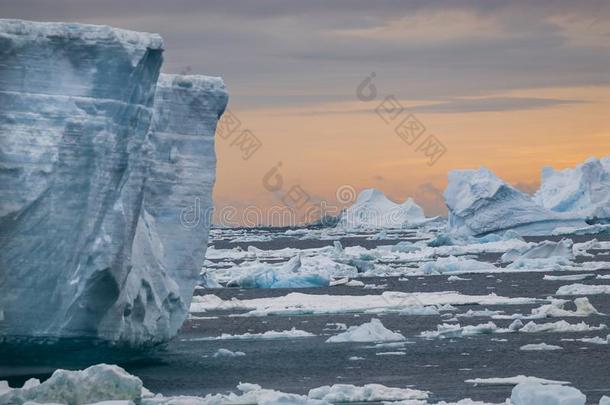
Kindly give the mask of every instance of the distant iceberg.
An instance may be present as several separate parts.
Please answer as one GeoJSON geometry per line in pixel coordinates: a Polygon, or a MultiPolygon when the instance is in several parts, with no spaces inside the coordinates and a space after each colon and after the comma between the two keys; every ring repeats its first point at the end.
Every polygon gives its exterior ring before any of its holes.
{"type": "Polygon", "coordinates": [[[227,93],[220,78],[159,76],[164,42],[159,35],[127,31],[104,26],[0,20],[0,187],[3,191],[0,206],[0,333],[1,340],[25,342],[66,337],[91,338],[137,346],[165,341],[175,334],[185,318],[204,257],[209,224],[201,215],[210,209],[215,168],[214,135],[216,124],[227,103],[227,93]],[[181,214],[192,207],[194,216],[185,221],[181,214]]]}
{"type": "Polygon", "coordinates": [[[477,170],[471,169],[450,171],[448,177],[448,184],[444,194],[445,201],[449,211],[448,220],[449,229],[454,233],[469,235],[478,235],[511,229],[523,234],[550,234],[552,230],[559,226],[586,226],[585,219],[580,213],[570,212],[556,212],[538,204],[536,200],[506,183],[485,167],[477,170]]]}
{"type": "Polygon", "coordinates": [[[426,218],[422,208],[409,198],[401,205],[390,200],[380,191],[376,189],[365,189],[358,196],[354,204],[343,211],[337,225],[338,227],[354,229],[359,228],[379,229],[380,228],[401,228],[411,224],[426,222],[426,218]]]}
{"type": "Polygon", "coordinates": [[[534,194],[534,201],[541,206],[555,212],[561,212],[572,213],[584,218],[588,218],[593,221],[610,221],[610,158],[606,157],[601,159],[591,158],[574,168],[568,168],[561,170],[556,170],[551,167],[545,167],[542,171],[540,189],[534,194]]]}

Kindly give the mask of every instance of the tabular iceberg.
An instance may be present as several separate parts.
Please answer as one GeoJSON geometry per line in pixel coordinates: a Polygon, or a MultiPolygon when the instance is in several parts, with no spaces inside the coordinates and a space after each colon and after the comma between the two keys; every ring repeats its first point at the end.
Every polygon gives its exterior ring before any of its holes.
{"type": "Polygon", "coordinates": [[[409,197],[403,204],[398,204],[390,200],[380,191],[376,189],[364,189],[358,196],[354,204],[342,212],[337,226],[347,228],[400,228],[409,224],[416,223],[420,223],[426,221],[422,208],[409,197]]]}
{"type": "Polygon", "coordinates": [[[504,182],[492,172],[484,167],[479,169],[457,170],[449,172],[448,183],[444,196],[449,213],[448,218],[449,228],[454,232],[469,235],[478,235],[502,230],[511,229],[524,233],[531,234],[542,232],[549,232],[557,226],[566,224],[580,226],[584,225],[584,221],[571,213],[561,213],[552,211],[537,204],[532,198],[504,182]]]}
{"type": "Polygon", "coordinates": [[[160,342],[175,334],[186,314],[208,234],[206,222],[180,230],[180,211],[193,204],[204,211],[210,204],[215,162],[213,138],[216,123],[228,100],[221,79],[162,77],[157,87],[164,43],[159,35],[132,32],[103,26],[0,20],[0,189],[0,334],[2,340],[21,339],[33,340],[60,337],[89,337],[136,345],[160,342]],[[150,132],[153,113],[156,117],[150,132]]]}

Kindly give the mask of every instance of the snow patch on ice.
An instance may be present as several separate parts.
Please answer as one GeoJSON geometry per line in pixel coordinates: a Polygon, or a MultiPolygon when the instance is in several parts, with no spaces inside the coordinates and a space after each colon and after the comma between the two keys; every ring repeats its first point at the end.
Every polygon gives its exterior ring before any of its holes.
{"type": "Polygon", "coordinates": [[[402,334],[394,332],[386,328],[379,319],[373,318],[370,322],[357,326],[352,326],[347,329],[347,331],[331,337],[326,340],[327,343],[358,342],[388,342],[405,340],[405,338],[402,334]]]}

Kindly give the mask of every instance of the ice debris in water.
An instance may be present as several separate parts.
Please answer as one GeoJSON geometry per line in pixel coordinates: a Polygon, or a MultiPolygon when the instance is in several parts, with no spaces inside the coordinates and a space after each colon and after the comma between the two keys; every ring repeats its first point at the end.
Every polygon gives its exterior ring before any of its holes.
{"type": "Polygon", "coordinates": [[[514,387],[512,391],[510,401],[511,405],[584,405],[586,402],[586,396],[576,388],[558,385],[554,385],[535,383],[523,383],[514,387]]]}
{"type": "Polygon", "coordinates": [[[373,318],[370,322],[357,326],[352,326],[347,329],[347,331],[331,337],[326,340],[327,343],[354,342],[388,342],[405,340],[405,338],[402,334],[391,331],[384,326],[379,319],[373,318]]]}

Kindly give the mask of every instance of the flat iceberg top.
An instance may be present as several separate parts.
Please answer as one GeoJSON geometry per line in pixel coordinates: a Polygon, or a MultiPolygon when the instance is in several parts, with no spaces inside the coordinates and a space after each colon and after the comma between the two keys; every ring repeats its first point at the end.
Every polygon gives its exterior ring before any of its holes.
{"type": "Polygon", "coordinates": [[[159,34],[138,32],[134,31],[116,28],[104,25],[98,25],[74,23],[54,22],[40,22],[15,19],[0,19],[0,34],[18,36],[28,41],[41,41],[60,37],[85,41],[89,42],[115,40],[127,46],[144,47],[151,49],[163,49],[163,40],[159,34]]]}
{"type": "MultiPolygon", "coordinates": [[[[131,104],[140,104],[150,108],[153,101],[155,86],[162,62],[163,40],[158,34],[143,33],[106,26],[51,22],[38,22],[0,19],[0,92],[30,96],[34,95],[60,97],[79,97],[100,100],[113,100],[131,104]]],[[[40,100],[27,101],[32,104],[40,100]]],[[[14,99],[5,103],[15,103],[14,99]]]]}

